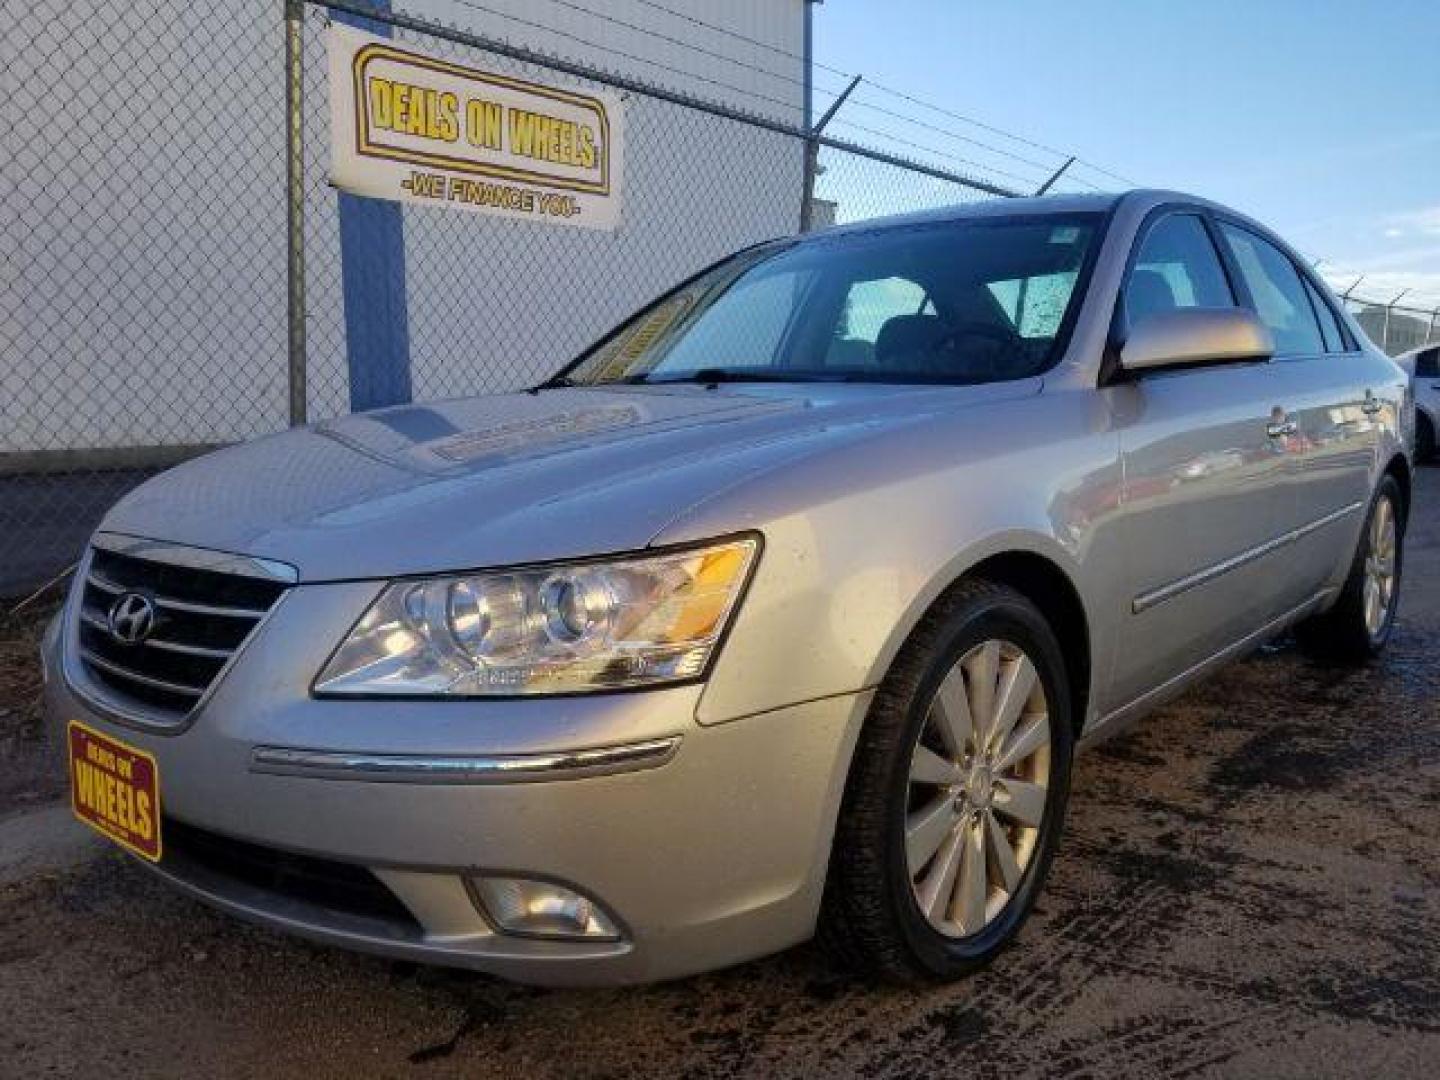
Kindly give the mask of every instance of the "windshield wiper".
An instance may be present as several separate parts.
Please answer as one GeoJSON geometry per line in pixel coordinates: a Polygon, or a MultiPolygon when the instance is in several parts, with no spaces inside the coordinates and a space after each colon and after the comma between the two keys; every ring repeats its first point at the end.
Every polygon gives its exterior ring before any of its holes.
{"type": "Polygon", "coordinates": [[[658,378],[637,376],[625,381],[654,385],[685,383],[713,385],[725,383],[785,383],[850,381],[850,377],[845,374],[771,368],[734,368],[708,367],[658,378]]]}
{"type": "Polygon", "coordinates": [[[583,385],[567,375],[558,375],[544,381],[530,388],[527,392],[534,393],[542,390],[568,388],[583,385]]]}

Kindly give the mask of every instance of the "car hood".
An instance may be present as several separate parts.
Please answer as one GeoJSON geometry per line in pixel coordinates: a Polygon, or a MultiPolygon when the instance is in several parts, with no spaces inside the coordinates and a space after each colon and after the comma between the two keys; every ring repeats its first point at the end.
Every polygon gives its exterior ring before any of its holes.
{"type": "MultiPolygon", "coordinates": [[[[1036,392],[1039,379],[977,387],[937,387],[842,384],[574,388],[455,400],[376,411],[318,424],[221,450],[158,475],[126,496],[101,523],[104,530],[287,562],[307,581],[396,576],[544,561],[644,548],[675,517],[714,495],[799,458],[946,410],[1036,392]]],[[[735,530],[763,525],[763,521],[735,520],[735,530]]]]}

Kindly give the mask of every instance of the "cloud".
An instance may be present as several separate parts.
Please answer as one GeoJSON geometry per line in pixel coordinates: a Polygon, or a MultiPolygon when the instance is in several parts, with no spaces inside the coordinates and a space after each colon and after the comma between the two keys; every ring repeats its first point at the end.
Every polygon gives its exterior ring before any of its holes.
{"type": "Polygon", "coordinates": [[[1440,205],[1436,205],[1387,215],[1383,220],[1385,225],[1384,235],[1388,237],[1420,236],[1440,238],[1440,205]]]}
{"type": "Polygon", "coordinates": [[[1365,277],[1354,294],[1369,301],[1385,303],[1403,290],[1409,290],[1401,303],[1428,311],[1440,305],[1440,203],[1374,215],[1357,215],[1343,237],[1336,237],[1326,244],[1309,243],[1319,254],[1327,256],[1321,266],[1321,273],[1338,293],[1350,287],[1362,273],[1365,277]]]}

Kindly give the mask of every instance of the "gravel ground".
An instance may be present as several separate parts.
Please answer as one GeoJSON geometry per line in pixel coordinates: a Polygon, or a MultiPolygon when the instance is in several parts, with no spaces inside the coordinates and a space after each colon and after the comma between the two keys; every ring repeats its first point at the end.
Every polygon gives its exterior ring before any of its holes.
{"type": "Polygon", "coordinates": [[[60,797],[64,779],[53,767],[42,745],[40,698],[41,675],[37,656],[41,634],[56,608],[55,600],[30,604],[18,615],[7,614],[12,606],[0,599],[0,815],[60,797]]]}
{"type": "MultiPolygon", "coordinates": [[[[1440,1045],[1440,700],[1440,471],[1422,476],[1399,629],[1384,661],[1357,673],[1326,672],[1281,644],[1228,669],[1123,737],[1079,759],[1066,839],[1038,910],[1015,946],[984,973],[958,985],[919,991],[866,987],[839,975],[810,948],[681,983],[611,992],[540,992],[461,973],[398,964],[317,948],[239,924],[165,890],[98,842],[0,888],[0,1075],[343,1077],[360,1075],[585,1077],[1058,1075],[1433,1076],[1440,1045]]],[[[54,789],[39,779],[32,736],[34,669],[17,670],[13,626],[0,649],[0,808],[0,865],[24,837],[55,829],[63,808],[15,810],[54,789]]]]}

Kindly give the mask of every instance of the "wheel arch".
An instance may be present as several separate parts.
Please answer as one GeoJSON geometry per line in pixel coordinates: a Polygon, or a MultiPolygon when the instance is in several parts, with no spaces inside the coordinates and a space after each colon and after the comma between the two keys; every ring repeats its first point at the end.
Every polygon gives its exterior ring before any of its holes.
{"type": "Polygon", "coordinates": [[[960,580],[984,579],[1011,587],[1035,604],[1046,618],[1060,643],[1071,696],[1073,728],[1077,739],[1084,727],[1091,693],[1092,655],[1089,621],[1081,595],[1070,577],[1057,563],[1033,551],[1015,550],[995,554],[972,566],[960,580]]]}
{"type": "Polygon", "coordinates": [[[1422,465],[1429,464],[1435,459],[1440,441],[1440,424],[1432,411],[1425,405],[1417,402],[1415,410],[1415,424],[1413,448],[1413,465],[1422,465]],[[1429,434],[1428,444],[1422,436],[1429,434]]]}
{"type": "Polygon", "coordinates": [[[1404,521],[1408,523],[1409,515],[1412,504],[1412,493],[1413,479],[1411,465],[1403,454],[1397,453],[1391,457],[1381,475],[1394,477],[1400,489],[1403,502],[1402,513],[1404,521]]]}
{"type": "Polygon", "coordinates": [[[948,568],[927,601],[919,603],[886,656],[876,682],[888,671],[921,621],[965,582],[980,579],[1011,587],[1032,602],[1045,616],[1060,643],[1072,705],[1072,724],[1077,740],[1084,727],[1093,690],[1093,643],[1091,623],[1084,600],[1071,571],[1066,569],[1064,551],[1053,553],[1013,536],[963,561],[962,566],[948,568]]]}

